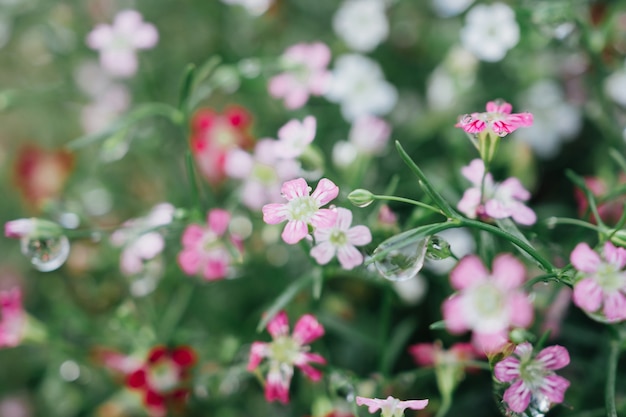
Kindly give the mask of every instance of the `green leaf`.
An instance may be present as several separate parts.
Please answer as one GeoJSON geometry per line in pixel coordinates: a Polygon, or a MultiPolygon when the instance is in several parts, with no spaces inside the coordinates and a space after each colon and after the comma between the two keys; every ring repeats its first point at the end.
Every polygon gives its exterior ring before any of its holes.
{"type": "Polygon", "coordinates": [[[429,329],[432,330],[438,330],[445,329],[446,327],[446,325],[445,320],[441,320],[430,324],[429,329]]]}
{"type": "Polygon", "coordinates": [[[191,92],[193,82],[196,68],[194,64],[189,63],[186,68],[183,76],[180,90],[178,107],[181,111],[185,111],[186,106],[188,102],[189,96],[191,92]]]}
{"type": "Polygon", "coordinates": [[[383,353],[382,365],[381,369],[384,375],[388,375],[400,354],[403,352],[406,345],[417,325],[417,321],[415,318],[409,317],[399,323],[394,329],[388,342],[383,343],[384,355],[383,353]]]}

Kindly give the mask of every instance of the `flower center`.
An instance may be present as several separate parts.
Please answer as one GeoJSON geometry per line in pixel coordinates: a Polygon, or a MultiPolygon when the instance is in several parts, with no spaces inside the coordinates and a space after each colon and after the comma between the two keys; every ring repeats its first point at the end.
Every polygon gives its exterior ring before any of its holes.
{"type": "Polygon", "coordinates": [[[309,196],[305,196],[296,198],[289,202],[289,212],[292,220],[299,220],[303,221],[308,222],[318,209],[319,208],[316,200],[309,196]]]}
{"type": "Polygon", "coordinates": [[[626,275],[622,272],[616,269],[614,265],[611,264],[603,263],[599,268],[595,276],[597,284],[600,286],[607,292],[613,292],[621,290],[622,288],[626,286],[626,275]]]}
{"type": "Polygon", "coordinates": [[[338,247],[345,246],[348,241],[347,237],[344,231],[338,230],[334,230],[331,234],[329,238],[330,243],[338,247]]]}
{"type": "Polygon", "coordinates": [[[477,286],[469,290],[468,298],[470,301],[471,308],[476,312],[478,316],[484,318],[497,317],[502,315],[505,304],[503,295],[500,289],[489,283],[485,283],[477,286]]]}
{"type": "Polygon", "coordinates": [[[147,373],[148,385],[156,391],[161,393],[169,391],[175,388],[179,382],[179,369],[171,360],[163,360],[150,367],[147,373]]]}
{"type": "Polygon", "coordinates": [[[253,169],[252,176],[265,185],[269,185],[273,184],[277,182],[277,177],[276,172],[273,167],[263,164],[255,164],[253,169]]]}
{"type": "Polygon", "coordinates": [[[269,356],[274,360],[281,363],[292,364],[294,363],[297,357],[300,352],[301,346],[292,338],[288,336],[280,336],[271,343],[269,347],[270,352],[269,356]]]}
{"type": "Polygon", "coordinates": [[[539,390],[543,384],[545,379],[551,372],[545,369],[544,365],[540,362],[535,360],[530,360],[526,361],[522,361],[520,365],[520,377],[527,385],[533,392],[539,390]]]}
{"type": "Polygon", "coordinates": [[[232,148],[234,144],[238,141],[236,140],[237,136],[235,130],[230,127],[230,126],[223,122],[218,122],[216,125],[212,135],[213,142],[217,147],[219,149],[223,150],[232,148]]]}

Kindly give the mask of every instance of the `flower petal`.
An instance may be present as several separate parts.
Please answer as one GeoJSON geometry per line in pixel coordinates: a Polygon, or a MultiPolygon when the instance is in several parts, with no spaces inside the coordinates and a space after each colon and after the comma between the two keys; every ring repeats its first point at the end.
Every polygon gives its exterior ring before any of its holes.
{"type": "Polygon", "coordinates": [[[620,321],[626,319],[626,297],[620,291],[616,291],[609,294],[605,295],[603,312],[606,317],[609,321],[614,322],[620,321]]]}
{"type": "Polygon", "coordinates": [[[462,168],[461,167],[461,172],[464,177],[470,181],[473,185],[477,186],[481,184],[482,180],[485,170],[484,162],[478,158],[471,161],[470,164],[462,168]]]}
{"type": "Polygon", "coordinates": [[[288,210],[287,206],[284,204],[271,203],[273,204],[267,204],[262,207],[263,217],[263,221],[268,224],[277,224],[287,220],[288,210]]]}
{"type": "Polygon", "coordinates": [[[597,253],[590,248],[588,244],[584,243],[579,243],[572,252],[570,256],[570,260],[576,269],[580,271],[588,273],[592,273],[597,271],[602,261],[598,253],[597,253]]]}
{"type": "Polygon", "coordinates": [[[318,203],[320,207],[326,204],[331,201],[337,197],[339,192],[339,188],[330,180],[326,178],[322,178],[319,182],[315,190],[311,195],[318,203]]]}
{"type": "Polygon", "coordinates": [[[619,247],[615,247],[611,242],[607,241],[604,246],[603,251],[604,258],[611,264],[615,266],[619,270],[623,269],[626,264],[626,249],[619,247]]]}
{"type": "Polygon", "coordinates": [[[601,307],[603,299],[603,293],[602,289],[593,278],[586,278],[576,283],[574,287],[573,296],[573,300],[576,305],[586,311],[592,313],[597,311],[601,307]]]}
{"type": "Polygon", "coordinates": [[[372,236],[368,226],[359,225],[351,228],[345,233],[350,243],[355,246],[361,246],[369,244],[372,240],[372,236]]]}
{"type": "Polygon", "coordinates": [[[252,343],[250,350],[249,361],[248,360],[247,370],[251,372],[255,370],[259,365],[263,358],[267,356],[267,343],[257,341],[252,343]]]}
{"type": "Polygon", "coordinates": [[[352,214],[351,210],[339,207],[340,208],[336,208],[337,215],[336,222],[334,227],[342,231],[346,231],[350,228],[352,221],[352,214]]]}
{"type": "Polygon", "coordinates": [[[541,393],[547,397],[552,403],[562,403],[564,399],[564,394],[567,389],[570,385],[570,382],[566,379],[560,376],[556,375],[550,375],[545,377],[544,382],[540,389],[541,393]]]}
{"type": "Polygon", "coordinates": [[[267,329],[274,339],[278,338],[278,337],[287,335],[289,332],[289,324],[287,315],[284,311],[280,311],[269,321],[267,325],[267,329]]]}
{"type": "Polygon", "coordinates": [[[450,279],[452,287],[457,290],[461,290],[472,286],[479,283],[484,282],[489,275],[489,272],[484,265],[478,256],[472,255],[468,255],[461,259],[456,266],[450,273],[450,279]]]}
{"type": "Polygon", "coordinates": [[[230,220],[230,214],[227,210],[219,209],[213,209],[208,212],[207,222],[210,228],[215,234],[219,235],[223,235],[226,231],[228,227],[230,220]]]}
{"type": "Polygon", "coordinates": [[[528,408],[530,401],[531,397],[531,393],[530,389],[526,386],[522,380],[518,380],[510,386],[504,393],[503,399],[511,410],[517,413],[521,413],[528,408]]]}
{"type": "Polygon", "coordinates": [[[501,382],[510,382],[516,379],[520,378],[520,359],[510,356],[495,364],[494,373],[495,378],[501,382]]]}
{"type": "Polygon", "coordinates": [[[451,333],[462,333],[469,328],[465,319],[465,314],[462,297],[457,295],[445,300],[442,306],[443,317],[445,321],[446,327],[451,333]]]}
{"type": "Polygon", "coordinates": [[[500,288],[509,290],[517,288],[525,281],[526,271],[522,262],[510,254],[499,254],[494,260],[492,266],[493,271],[492,276],[494,280],[500,288]]]}
{"type": "Polygon", "coordinates": [[[324,334],[324,328],[317,320],[313,315],[309,314],[305,314],[299,319],[295,325],[293,333],[293,337],[296,341],[302,345],[308,344],[320,337],[324,334]]]}
{"type": "MultiPolygon", "coordinates": [[[[310,254],[317,262],[318,264],[323,265],[329,263],[331,259],[335,256],[336,250],[335,246],[327,241],[325,241],[320,243],[311,249],[310,254]]],[[[316,238],[317,240],[317,233],[316,238]]]]}
{"type": "Polygon", "coordinates": [[[298,242],[304,238],[308,235],[308,228],[307,224],[303,221],[299,220],[291,220],[287,222],[287,223],[281,235],[282,239],[288,244],[294,244],[298,242]]]}
{"type": "Polygon", "coordinates": [[[352,245],[347,244],[337,248],[337,257],[343,269],[350,270],[359,265],[363,264],[363,255],[352,245]]]}
{"type": "Polygon", "coordinates": [[[536,360],[542,362],[546,369],[553,370],[557,370],[562,368],[566,366],[570,363],[570,357],[567,349],[559,345],[554,345],[542,349],[536,357],[536,360]]]}
{"type": "Polygon", "coordinates": [[[298,178],[293,180],[287,181],[282,185],[281,190],[282,195],[283,194],[284,198],[290,201],[296,198],[308,196],[310,191],[307,183],[304,178],[298,178]]]}

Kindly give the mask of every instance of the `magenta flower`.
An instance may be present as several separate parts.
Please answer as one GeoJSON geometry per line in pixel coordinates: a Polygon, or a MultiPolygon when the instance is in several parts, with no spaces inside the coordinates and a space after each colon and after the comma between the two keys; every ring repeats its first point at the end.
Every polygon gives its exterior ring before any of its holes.
{"type": "Polygon", "coordinates": [[[295,119],[291,120],[278,130],[278,140],[275,150],[279,157],[288,159],[300,157],[306,148],[314,139],[316,132],[316,119],[312,116],[306,116],[302,122],[295,119]]]}
{"type": "Polygon", "coordinates": [[[464,257],[450,273],[451,286],[458,291],[444,302],[442,308],[447,329],[453,333],[461,333],[467,330],[473,330],[473,343],[480,349],[488,353],[498,353],[508,341],[508,332],[510,327],[526,327],[531,324],[533,317],[533,309],[529,298],[519,288],[525,279],[525,266],[510,254],[499,254],[493,262],[493,271],[489,272],[477,256],[471,255],[464,257]]]}
{"type": "Polygon", "coordinates": [[[319,208],[337,197],[339,189],[332,181],[322,178],[314,192],[310,195],[311,189],[303,178],[299,178],[284,183],[281,189],[281,193],[288,203],[284,204],[266,204],[262,209],[264,221],[269,224],[277,224],[287,220],[287,223],[282,233],[283,240],[289,244],[294,244],[305,238],[309,233],[308,224],[317,229],[331,228],[336,222],[337,211],[319,208]]]}
{"type": "Polygon", "coordinates": [[[228,242],[225,236],[230,220],[230,212],[220,209],[214,209],[208,212],[207,220],[208,226],[192,224],[186,228],[182,236],[182,249],[178,256],[178,263],[185,274],[190,275],[200,274],[207,280],[216,280],[224,278],[228,275],[231,264],[235,261],[233,254],[241,251],[240,242],[233,238],[228,242]]]}
{"type": "Polygon", "coordinates": [[[518,128],[531,126],[533,122],[533,118],[532,114],[527,112],[521,113],[511,113],[512,109],[511,104],[500,100],[489,101],[486,106],[487,112],[467,114],[461,117],[459,121],[455,126],[461,128],[466,132],[473,135],[486,131],[490,131],[494,133],[498,136],[503,137],[514,131],[518,128]]]}
{"type": "Polygon", "coordinates": [[[22,297],[21,290],[16,287],[10,290],[0,291],[0,348],[5,347],[13,347],[18,345],[24,336],[26,323],[26,315],[22,306],[22,297]]]}
{"type": "Polygon", "coordinates": [[[298,367],[311,381],[317,381],[322,377],[322,372],[311,366],[311,363],[326,364],[325,359],[318,354],[309,352],[309,344],[324,334],[324,329],[314,316],[307,314],[301,317],[295,325],[292,335],[289,335],[289,327],[288,318],[285,312],[281,311],[268,322],[267,329],[273,338],[272,342],[254,342],[252,345],[247,370],[253,372],[265,357],[269,362],[269,369],[265,385],[265,398],[270,402],[278,400],[284,404],[289,403],[289,389],[294,367],[298,367]]]}
{"type": "Polygon", "coordinates": [[[86,42],[89,47],[100,51],[100,65],[112,75],[120,77],[129,77],[137,73],[138,61],[135,51],[139,49],[151,49],[158,43],[158,33],[154,25],[144,22],[140,13],[134,10],[125,10],[118,13],[115,17],[112,25],[99,24],[88,34],[86,42]]]}
{"type": "Polygon", "coordinates": [[[494,182],[492,175],[487,172],[482,185],[485,168],[484,162],[480,159],[474,159],[469,165],[462,168],[461,173],[473,184],[471,188],[467,189],[456,207],[469,218],[481,217],[486,218],[501,219],[510,217],[516,222],[523,225],[533,225],[536,221],[536,216],[533,210],[523,203],[530,198],[530,194],[517,178],[511,177],[500,183],[494,182]],[[482,188],[484,195],[480,193],[482,188]]]}
{"type": "Polygon", "coordinates": [[[356,403],[360,406],[364,405],[368,407],[368,411],[372,414],[381,409],[381,417],[403,417],[405,409],[410,408],[408,409],[419,410],[424,409],[428,404],[429,400],[415,400],[401,401],[393,397],[389,396],[386,399],[368,398],[357,396],[356,399],[356,403]]]}
{"type": "Polygon", "coordinates": [[[350,270],[363,263],[363,255],[357,250],[355,246],[362,246],[371,242],[372,238],[370,230],[365,226],[361,225],[350,227],[352,220],[352,212],[344,208],[336,208],[337,215],[335,224],[331,228],[321,229],[317,229],[314,233],[315,240],[317,245],[311,249],[310,255],[320,264],[325,265],[336,255],[343,269],[350,270]]]}
{"type": "Polygon", "coordinates": [[[551,404],[562,403],[564,399],[564,394],[570,384],[568,380],[555,374],[555,371],[568,365],[570,361],[569,353],[564,347],[556,345],[544,348],[533,358],[533,347],[528,341],[517,346],[513,354],[496,364],[494,370],[495,377],[498,381],[511,384],[504,393],[503,399],[512,412],[523,413],[531,404],[535,404],[542,412],[547,412],[551,404]]]}
{"type": "Polygon", "coordinates": [[[626,249],[615,247],[611,242],[606,242],[601,255],[594,251],[585,243],[578,244],[571,254],[570,259],[575,268],[579,271],[579,280],[574,284],[573,300],[576,305],[588,313],[605,319],[609,322],[618,322],[626,319],[626,273],[623,269],[626,265],[626,249]]]}
{"type": "Polygon", "coordinates": [[[323,94],[328,88],[331,78],[331,74],[327,69],[331,56],[330,49],[324,43],[317,42],[309,44],[303,43],[296,44],[288,48],[281,57],[287,71],[271,78],[268,88],[271,95],[276,98],[283,98],[285,106],[289,109],[296,109],[302,107],[308,100],[310,95],[318,96],[323,94]]]}

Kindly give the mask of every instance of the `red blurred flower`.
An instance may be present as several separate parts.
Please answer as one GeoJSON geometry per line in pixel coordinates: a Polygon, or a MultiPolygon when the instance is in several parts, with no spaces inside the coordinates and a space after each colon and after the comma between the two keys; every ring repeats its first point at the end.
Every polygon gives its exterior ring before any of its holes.
{"type": "Polygon", "coordinates": [[[16,186],[18,187],[27,203],[32,205],[39,209],[48,201],[59,195],[74,165],[74,158],[72,154],[64,150],[45,150],[33,144],[29,144],[22,147],[18,152],[14,169],[14,177],[16,186]]]}
{"type": "Polygon", "coordinates": [[[252,118],[246,109],[238,106],[230,106],[221,115],[211,109],[199,109],[192,118],[191,127],[191,148],[200,171],[213,186],[220,183],[226,178],[225,169],[226,155],[232,150],[236,148],[250,149],[255,141],[249,132],[252,118]]]}
{"type": "Polygon", "coordinates": [[[171,349],[164,346],[156,346],[149,353],[145,362],[137,369],[127,375],[126,384],[129,388],[142,391],[144,404],[152,416],[165,416],[169,410],[182,408],[189,393],[186,382],[189,376],[189,371],[196,361],[195,352],[189,347],[183,346],[171,349]]]}

